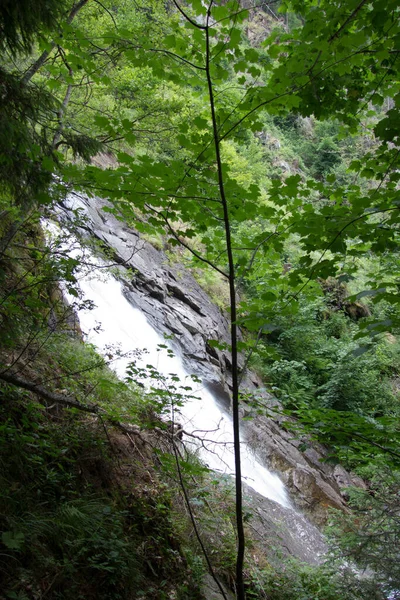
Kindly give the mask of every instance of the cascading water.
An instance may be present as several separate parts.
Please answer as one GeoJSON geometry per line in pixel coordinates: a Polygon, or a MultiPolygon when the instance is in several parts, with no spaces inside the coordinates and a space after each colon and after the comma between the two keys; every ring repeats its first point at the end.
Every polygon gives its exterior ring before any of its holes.
{"type": "MultiPolygon", "coordinates": [[[[228,343],[228,321],[189,274],[183,271],[180,266],[168,264],[164,255],[139,238],[138,234],[108,212],[106,202],[100,198],[93,199],[74,193],[69,196],[65,212],[68,230],[55,244],[58,251],[62,242],[70,255],[78,259],[80,270],[77,276],[81,289],[83,304],[71,296],[71,302],[76,302],[81,326],[87,337],[106,357],[121,378],[125,377],[127,365],[135,360],[138,370],[150,364],[166,375],[174,373],[180,381],[170,381],[177,386],[191,386],[193,391],[189,393],[199,399],[191,398],[171,416],[181,424],[186,433],[184,440],[212,470],[225,475],[228,481],[234,470],[232,419],[229,413],[229,403],[219,383],[222,369],[227,365],[227,372],[223,374],[229,384],[229,353],[208,351],[207,340],[216,338],[228,343]],[[103,261],[93,256],[70,236],[71,223],[82,233],[89,231],[93,239],[99,239],[111,252],[117,264],[123,264],[115,278],[103,261]],[[200,375],[204,385],[196,385],[189,373],[200,375]],[[175,338],[171,342],[156,331],[169,334],[175,331],[175,338]],[[179,356],[171,357],[170,344],[179,356]],[[93,310],[86,310],[85,305],[94,305],[93,310]],[[119,348],[121,355],[109,346],[119,348]],[[78,218],[74,225],[74,214],[78,218]]],[[[247,446],[246,439],[241,439],[242,475],[247,485],[245,503],[252,516],[252,524],[267,555],[271,552],[271,541],[283,551],[313,564],[319,562],[326,551],[324,536],[301,513],[293,508],[283,484],[278,476],[269,472],[247,446]]],[[[295,448],[281,436],[273,423],[267,439],[291,450],[295,448]]],[[[145,386],[161,388],[163,382],[141,379],[145,386]]],[[[54,225],[48,225],[56,237],[61,233],[54,225]]],[[[57,220],[64,222],[64,216],[60,209],[57,220]]],[[[246,386],[254,384],[250,374],[246,386]]],[[[302,463],[301,454],[295,457],[302,463]]],[[[132,372],[134,382],[138,376],[132,372]]],[[[259,442],[264,445],[264,436],[259,442]]]]}
{"type": "MultiPolygon", "coordinates": [[[[122,354],[128,354],[135,350],[145,352],[135,360],[138,367],[150,364],[165,376],[173,374],[178,377],[182,385],[189,385],[193,388],[191,394],[198,399],[189,399],[179,411],[180,415],[179,420],[185,431],[202,439],[199,451],[202,459],[211,469],[221,473],[234,474],[234,460],[232,438],[232,421],[230,416],[220,408],[214,396],[202,385],[196,389],[190,376],[185,370],[179,357],[173,356],[165,349],[159,349],[160,344],[166,346],[166,342],[150,325],[141,311],[131,305],[124,296],[121,283],[103,269],[94,269],[91,274],[81,274],[79,284],[85,300],[90,300],[94,306],[91,310],[79,309],[78,314],[82,329],[88,334],[88,340],[98,347],[104,354],[110,346],[118,346],[122,354]]],[[[247,484],[262,495],[279,503],[289,508],[290,502],[283,483],[277,475],[268,471],[247,447],[246,442],[241,441],[243,477],[247,484]]],[[[113,361],[114,369],[121,378],[125,377],[127,367],[133,358],[122,357],[113,361]]],[[[99,259],[91,257],[91,262],[99,267],[104,266],[99,259]]],[[[190,437],[188,441],[194,440],[190,437]]]]}
{"type": "MultiPolygon", "coordinates": [[[[204,463],[217,472],[225,474],[233,474],[235,470],[233,444],[232,417],[218,402],[218,397],[211,393],[205,385],[194,384],[191,374],[186,371],[179,356],[172,355],[168,342],[150,325],[143,313],[129,302],[125,296],[122,284],[105,267],[105,263],[85,250],[84,262],[93,265],[92,269],[83,268],[78,277],[83,299],[91,302],[93,307],[89,310],[78,307],[78,315],[82,329],[87,333],[88,339],[103,353],[107,353],[110,346],[119,348],[122,357],[113,360],[112,366],[121,378],[125,378],[127,366],[132,362],[132,353],[135,352],[135,362],[137,367],[145,367],[149,364],[156,368],[159,373],[165,376],[176,375],[179,379],[178,385],[191,387],[190,397],[179,410],[179,415],[172,415],[189,435],[185,439],[199,454],[204,463]]],[[[263,496],[273,500],[285,507],[292,507],[284,485],[278,476],[264,467],[242,438],[241,445],[242,475],[247,484],[263,496]]],[[[68,211],[79,210],[79,216],[91,222],[92,215],[83,197],[77,194],[70,194],[67,200],[68,211]]],[[[74,257],[81,257],[83,251],[76,239],[74,244],[69,244],[70,252],[74,257]]]]}
{"type": "MultiPolygon", "coordinates": [[[[77,312],[82,329],[87,335],[87,339],[97,347],[101,353],[105,354],[109,352],[110,347],[118,347],[121,356],[114,359],[112,364],[114,369],[121,378],[126,377],[126,369],[132,361],[132,355],[135,351],[135,363],[137,367],[145,367],[150,364],[162,375],[168,377],[172,374],[179,378],[179,385],[190,386],[192,390],[188,399],[180,409],[178,418],[181,426],[189,435],[185,441],[194,445],[203,461],[213,470],[228,475],[234,473],[235,467],[233,448],[232,420],[230,415],[219,406],[216,398],[203,384],[195,388],[191,375],[184,369],[181,359],[172,353],[165,339],[161,337],[149,323],[143,313],[124,297],[122,284],[105,269],[105,263],[85,250],[85,262],[92,265],[92,269],[82,269],[78,276],[79,284],[84,300],[90,301],[91,309],[78,307],[77,312]]],[[[283,483],[277,475],[272,473],[261,464],[242,438],[241,445],[242,475],[247,484],[263,496],[273,500],[285,507],[292,506],[283,483]]],[[[82,256],[82,249],[76,239],[69,247],[71,256],[78,258],[82,256]]],[[[57,236],[58,228],[48,223],[46,227],[50,235],[57,236]]],[[[82,207],[82,202],[73,199],[73,208],[82,207]]],[[[69,297],[70,302],[74,302],[75,298],[69,297]]]]}

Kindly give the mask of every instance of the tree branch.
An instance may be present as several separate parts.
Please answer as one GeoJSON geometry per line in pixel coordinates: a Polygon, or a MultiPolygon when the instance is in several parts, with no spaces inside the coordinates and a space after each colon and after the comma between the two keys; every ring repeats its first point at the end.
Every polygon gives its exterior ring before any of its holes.
{"type": "Polygon", "coordinates": [[[146,205],[147,208],[156,214],[163,219],[167,226],[169,231],[178,242],[195,256],[196,258],[212,267],[216,271],[218,272],[226,278],[229,278],[229,275],[218,267],[213,263],[204,257],[203,257],[181,239],[176,233],[170,223],[167,217],[152,207],[148,205],[146,205]]]}
{"type": "Polygon", "coordinates": [[[99,406],[92,404],[80,404],[75,398],[47,390],[43,386],[27,380],[13,373],[3,372],[0,375],[0,380],[1,380],[26,390],[34,393],[44,400],[54,403],[54,402],[70,408],[75,408],[81,411],[93,414],[105,413],[99,406]]]}
{"type": "MultiPolygon", "coordinates": [[[[21,82],[24,84],[27,84],[43,65],[56,45],[56,41],[52,41],[50,50],[44,50],[40,56],[31,66],[26,72],[22,78],[21,82]]],[[[72,8],[66,21],[67,25],[71,24],[73,20],[77,14],[89,0],[79,0],[72,8]]]]}
{"type": "Polygon", "coordinates": [[[345,28],[354,18],[361,9],[369,0],[362,0],[360,3],[354,10],[340,27],[328,40],[328,42],[332,42],[333,40],[338,38],[340,34],[345,28]]]}
{"type": "Polygon", "coordinates": [[[176,0],[173,0],[173,2],[175,6],[185,19],[195,27],[199,29],[204,30],[206,29],[206,26],[201,25],[192,19],[185,13],[176,0]]]}
{"type": "Polygon", "coordinates": [[[39,397],[39,400],[44,400],[53,403],[61,404],[67,408],[73,408],[83,412],[97,416],[102,419],[106,419],[111,424],[127,434],[135,434],[140,436],[140,429],[137,425],[131,424],[125,424],[113,418],[108,416],[107,412],[98,405],[91,403],[82,404],[72,397],[50,391],[41,385],[27,380],[12,373],[0,373],[0,380],[33,393],[39,397]]]}

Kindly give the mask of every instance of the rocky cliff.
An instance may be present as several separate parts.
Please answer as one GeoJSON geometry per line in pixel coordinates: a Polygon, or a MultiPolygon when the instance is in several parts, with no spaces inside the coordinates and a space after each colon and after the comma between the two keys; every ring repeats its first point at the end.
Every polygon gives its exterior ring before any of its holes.
{"type": "MultiPolygon", "coordinates": [[[[173,336],[172,343],[175,350],[181,357],[187,370],[200,376],[229,410],[229,392],[231,381],[231,363],[229,351],[210,347],[209,340],[214,339],[229,344],[229,324],[227,318],[212,301],[187,270],[179,265],[171,265],[163,252],[157,250],[112,214],[103,210],[106,202],[98,198],[91,199],[73,194],[64,207],[64,214],[68,216],[70,207],[82,208],[87,220],[82,230],[98,239],[111,250],[114,261],[121,266],[120,275],[126,298],[136,307],[141,309],[156,330],[173,336]]],[[[294,504],[306,512],[314,523],[322,524],[326,521],[328,507],[333,507],[346,510],[344,487],[363,484],[338,465],[334,466],[325,462],[326,450],[317,444],[313,444],[303,451],[304,440],[300,441],[285,427],[283,417],[278,414],[274,418],[256,415],[242,423],[247,441],[267,467],[280,473],[292,495],[294,504]]],[[[264,391],[256,375],[248,371],[243,378],[243,388],[252,393],[270,409],[278,402],[264,391]]],[[[251,415],[251,408],[243,403],[242,415],[251,415]]],[[[253,495],[253,501],[259,506],[265,499],[258,498],[256,502],[253,495]]]]}

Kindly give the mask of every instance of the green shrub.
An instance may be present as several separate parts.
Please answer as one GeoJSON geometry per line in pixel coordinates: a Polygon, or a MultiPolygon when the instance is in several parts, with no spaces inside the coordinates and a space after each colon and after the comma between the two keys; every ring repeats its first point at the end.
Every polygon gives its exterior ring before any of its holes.
{"type": "Polygon", "coordinates": [[[312,401],[315,390],[315,385],[310,374],[307,371],[307,365],[303,362],[281,360],[272,364],[268,371],[269,378],[274,384],[271,389],[283,402],[286,407],[296,406],[296,402],[312,401]]]}
{"type": "Polygon", "coordinates": [[[382,376],[382,367],[376,353],[373,349],[371,354],[367,353],[359,357],[355,357],[350,353],[344,357],[333,367],[328,381],[318,389],[318,397],[322,406],[339,410],[349,410],[375,416],[380,416],[397,408],[398,402],[391,389],[388,381],[382,376]]]}
{"type": "Polygon", "coordinates": [[[359,579],[349,568],[325,565],[317,567],[303,564],[293,559],[285,561],[279,568],[268,567],[254,572],[248,585],[247,597],[252,599],[285,600],[365,600],[385,600],[380,585],[372,581],[359,579]]]}
{"type": "Polygon", "coordinates": [[[368,351],[360,355],[356,352],[359,342],[353,338],[356,331],[355,325],[341,312],[330,309],[323,298],[301,305],[297,313],[280,317],[274,332],[259,345],[253,363],[269,383],[271,391],[281,399],[285,406],[292,408],[300,403],[317,408],[330,408],[342,411],[351,411],[370,416],[380,416],[384,414],[399,414],[400,404],[392,379],[398,373],[400,362],[399,345],[394,338],[384,338],[368,343],[368,351]],[[269,348],[273,349],[280,359],[272,361],[269,348]]]}
{"type": "Polygon", "coordinates": [[[353,488],[348,489],[350,507],[352,511],[346,515],[338,511],[333,511],[328,531],[333,550],[340,555],[344,555],[353,561],[362,569],[372,569],[375,573],[378,580],[384,585],[393,589],[400,590],[400,553],[399,549],[400,531],[399,515],[400,507],[400,472],[391,470],[383,459],[368,468],[368,472],[362,473],[370,478],[368,490],[353,488]]]}
{"type": "MultiPolygon", "coordinates": [[[[112,507],[107,501],[85,494],[81,498],[49,506],[46,511],[40,506],[32,507],[31,511],[9,519],[9,525],[13,528],[3,533],[2,541],[7,553],[21,564],[26,578],[47,588],[53,598],[86,598],[94,595],[98,598],[128,598],[140,578],[139,564],[136,548],[132,538],[128,537],[124,529],[124,514],[112,507]]],[[[16,589],[15,582],[9,581],[9,588],[16,589]]],[[[19,568],[16,574],[17,581],[22,574],[19,568]]]]}
{"type": "Polygon", "coordinates": [[[46,591],[48,598],[126,598],[139,578],[138,562],[134,536],[127,537],[126,514],[111,504],[109,500],[97,492],[94,485],[101,485],[100,474],[93,475],[94,470],[101,468],[105,477],[108,470],[104,438],[100,431],[76,420],[51,421],[39,406],[25,401],[23,394],[3,388],[3,401],[0,412],[0,528],[2,532],[0,543],[0,586],[10,594],[23,594],[26,590],[39,588],[46,591]]]}
{"type": "Polygon", "coordinates": [[[65,335],[54,335],[43,350],[39,360],[50,362],[58,376],[53,378],[52,383],[62,388],[66,388],[79,399],[85,402],[94,400],[111,415],[122,420],[127,417],[131,421],[135,421],[144,409],[145,402],[142,389],[133,383],[128,384],[117,377],[116,373],[112,370],[113,360],[118,358],[119,353],[117,348],[110,348],[108,353],[110,367],[92,344],[82,342],[65,335]]]}

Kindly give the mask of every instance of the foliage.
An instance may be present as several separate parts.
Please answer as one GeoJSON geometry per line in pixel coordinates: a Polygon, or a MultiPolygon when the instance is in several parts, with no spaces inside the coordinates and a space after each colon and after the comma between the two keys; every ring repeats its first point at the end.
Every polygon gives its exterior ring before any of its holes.
{"type": "MultiPolygon", "coordinates": [[[[53,415],[14,391],[2,387],[0,454],[0,516],[2,534],[0,540],[0,578],[2,590],[9,598],[18,597],[32,599],[45,592],[50,599],[91,598],[134,598],[143,597],[163,600],[176,588],[179,600],[196,597],[198,585],[181,547],[174,522],[178,517],[172,513],[171,492],[160,482],[155,483],[152,477],[157,477],[151,462],[134,467],[136,459],[130,455],[127,462],[122,461],[123,445],[111,428],[106,435],[103,424],[56,411],[53,415]],[[152,489],[148,489],[149,481],[153,481],[152,489]],[[154,472],[150,476],[146,469],[154,472]]],[[[192,556],[193,572],[197,570],[196,559],[192,556]]]]}
{"type": "Polygon", "coordinates": [[[249,598],[260,598],[271,600],[335,600],[339,598],[346,600],[354,600],[367,597],[372,600],[383,600],[385,596],[381,587],[373,581],[359,579],[349,568],[337,565],[330,565],[315,566],[305,565],[294,560],[287,560],[279,569],[268,567],[254,571],[247,593],[249,598]]]}
{"type": "MultiPolygon", "coordinates": [[[[399,504],[399,472],[390,470],[382,462],[369,469],[370,482],[368,490],[353,488],[349,489],[351,513],[345,516],[336,514],[332,516],[329,531],[333,545],[337,552],[340,547],[340,554],[355,562],[361,568],[372,569],[379,578],[390,590],[398,590],[400,586],[399,559],[399,524],[398,520],[399,504]]],[[[393,598],[398,597],[394,593],[393,598]]]]}
{"type": "Polygon", "coordinates": [[[66,5],[66,1],[50,0],[41,0],[33,2],[30,0],[19,0],[17,3],[10,0],[3,0],[0,10],[0,50],[3,51],[7,47],[12,53],[21,52],[29,52],[32,48],[33,42],[45,31],[53,29],[57,24],[58,19],[65,10],[66,5]]]}
{"type": "Polygon", "coordinates": [[[43,132],[38,129],[37,125],[46,113],[48,114],[55,109],[54,99],[47,93],[23,86],[18,78],[0,68],[0,83],[2,90],[2,100],[3,104],[0,120],[0,126],[2,134],[0,149],[2,157],[0,165],[0,182],[2,186],[2,194],[8,194],[15,199],[15,205],[26,207],[32,203],[33,198],[40,198],[40,194],[47,188],[51,180],[51,174],[54,164],[51,157],[52,151],[51,147],[43,132]]]}
{"type": "Polygon", "coordinates": [[[375,353],[373,348],[371,353],[368,352],[358,359],[351,355],[339,361],[330,379],[319,388],[319,397],[322,405],[339,410],[352,410],[359,413],[369,414],[373,416],[389,415],[398,412],[398,401],[392,392],[389,380],[382,380],[382,367],[379,360],[379,350],[375,353]]]}
{"type": "Polygon", "coordinates": [[[364,352],[360,354],[355,336],[357,329],[352,321],[341,311],[333,309],[325,300],[321,299],[300,304],[297,313],[277,318],[275,322],[275,328],[269,335],[264,337],[263,345],[257,348],[254,359],[263,376],[270,382],[270,387],[282,400],[286,407],[310,406],[349,411],[371,416],[398,415],[399,403],[392,381],[393,374],[397,372],[399,356],[398,344],[383,338],[367,345],[364,352]],[[272,348],[281,359],[278,363],[267,355],[272,348]]]}
{"type": "Polygon", "coordinates": [[[146,406],[150,403],[145,400],[143,390],[138,386],[128,384],[120,380],[111,368],[114,361],[118,360],[119,354],[117,349],[109,349],[108,361],[98,353],[92,345],[70,337],[56,334],[49,340],[43,353],[39,356],[39,360],[48,360],[50,364],[58,374],[53,380],[55,385],[59,388],[67,388],[77,398],[81,398],[89,401],[94,399],[98,405],[105,409],[107,415],[111,418],[132,422],[143,422],[146,406]]]}
{"type": "MultiPolygon", "coordinates": [[[[35,404],[25,402],[15,394],[3,389],[4,402],[1,417],[1,477],[2,550],[1,571],[2,589],[8,594],[22,594],[31,598],[29,590],[36,594],[39,589],[45,590],[53,598],[93,596],[108,598],[129,597],[129,592],[139,579],[137,552],[133,540],[128,538],[124,512],[113,507],[106,498],[97,493],[89,481],[79,475],[79,470],[84,469],[88,477],[91,465],[105,461],[104,440],[98,432],[93,432],[84,424],[72,423],[64,430],[48,421],[35,404]]],[[[104,477],[107,470],[107,463],[103,463],[104,477]]]]}

